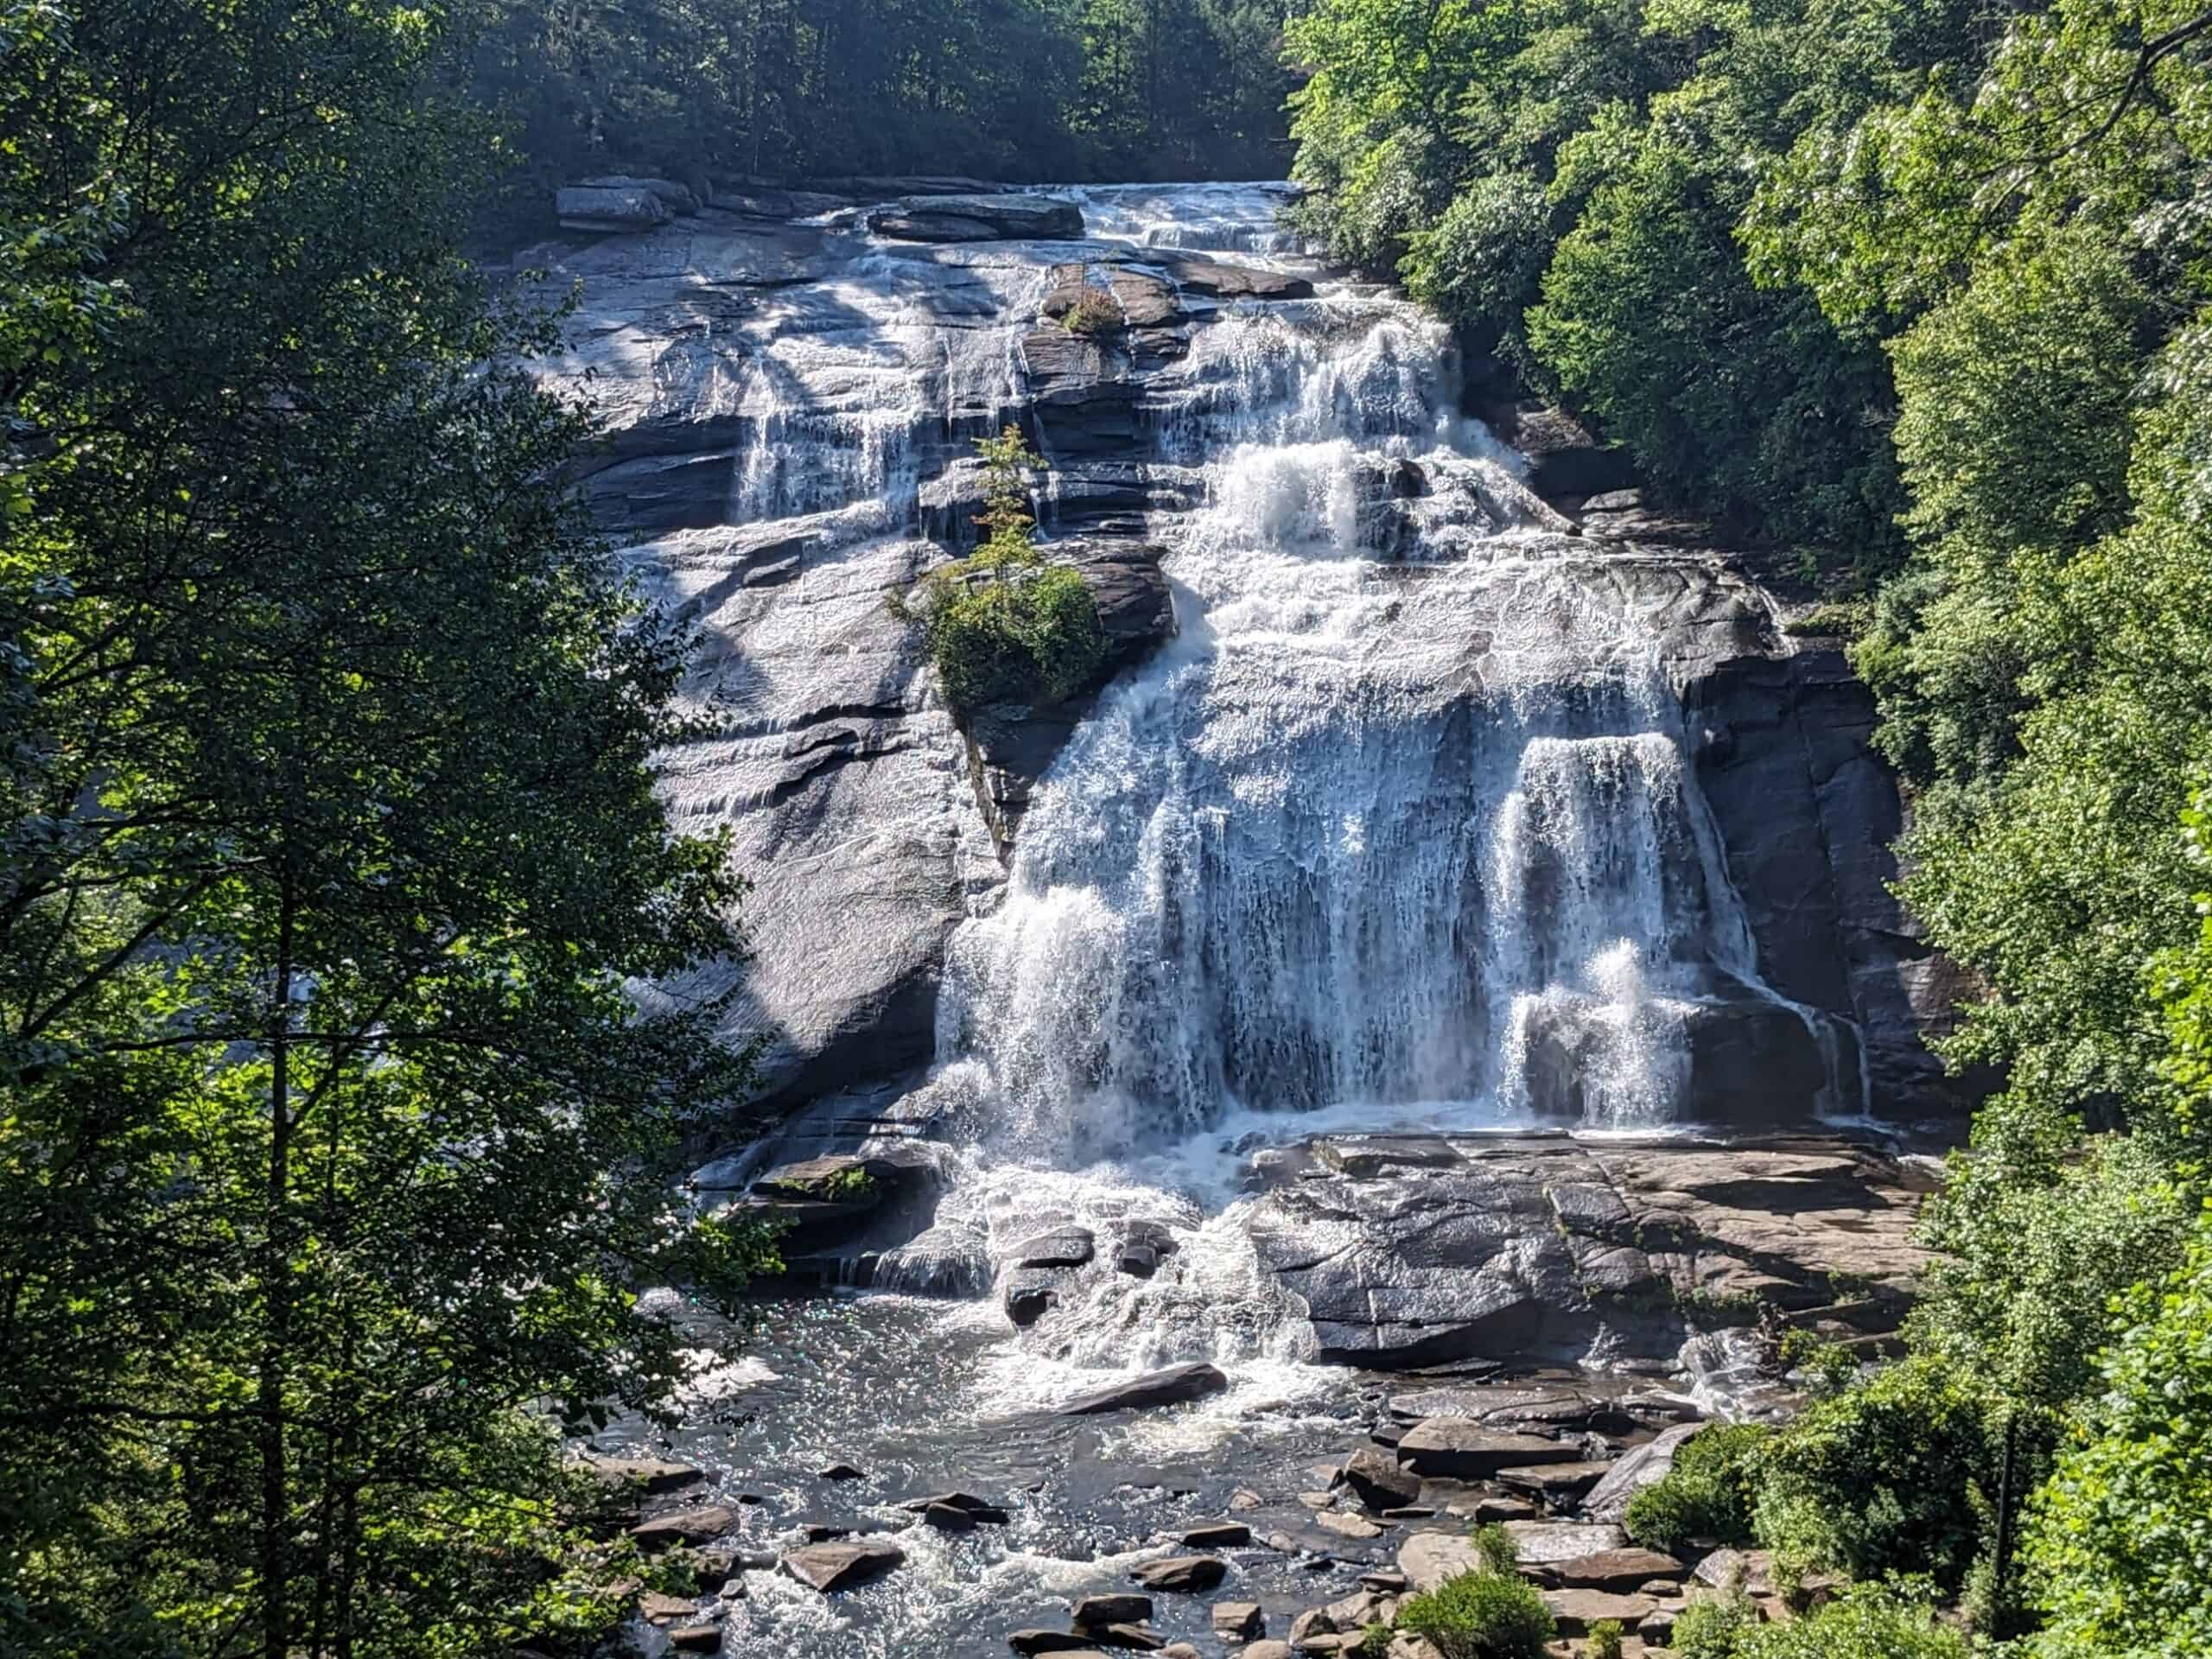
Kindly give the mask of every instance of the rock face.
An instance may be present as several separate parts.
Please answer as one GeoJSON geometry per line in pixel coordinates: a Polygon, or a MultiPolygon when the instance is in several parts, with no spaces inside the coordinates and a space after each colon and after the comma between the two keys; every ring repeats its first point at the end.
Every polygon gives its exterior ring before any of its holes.
{"type": "MultiPolygon", "coordinates": [[[[1094,594],[1119,666],[1154,651],[1177,626],[1160,553],[1176,524],[1221,504],[1206,467],[1243,439],[1224,387],[1253,343],[1221,350],[1222,332],[1306,315],[1309,329],[1264,334],[1284,363],[1339,327],[1338,312],[1312,321],[1316,270],[1232,250],[1268,246],[1241,223],[1213,254],[1154,245],[1098,192],[1070,200],[952,179],[846,179],[802,190],[740,181],[701,201],[693,185],[620,175],[561,193],[561,219],[580,234],[517,260],[546,271],[547,297],[582,289],[569,353],[545,368],[555,388],[590,392],[605,422],[605,444],[577,473],[584,498],[652,594],[702,639],[689,693],[709,727],[676,757],[664,792],[678,828],[729,830],[737,862],[759,879],[744,912],[752,963],[704,969],[677,995],[735,991],[728,1032],[773,1034],[762,1061],[769,1104],[819,1102],[854,1090],[848,1125],[879,1111],[864,1096],[931,1058],[948,938],[965,918],[991,907],[1033,793],[1084,710],[988,710],[963,734],[944,709],[913,629],[886,605],[974,536],[973,437],[1018,423],[1054,463],[1037,504],[1052,555],[1073,560],[1094,594]],[[1094,293],[1111,313],[1095,335],[1065,321],[1094,293]]],[[[1571,562],[1592,601],[1639,607],[1694,727],[1694,764],[1770,982],[1821,1016],[1827,1040],[1759,1003],[1704,1013],[1693,1042],[1696,1090],[1716,1120],[1770,1127],[1775,1099],[1800,1100],[1816,1062],[1825,1077],[1857,1076],[1852,1033],[1861,1033],[1878,1110],[1922,1112],[1942,1087],[1918,1041],[1950,980],[1897,918],[1880,841],[1898,818],[1895,791],[1866,747],[1866,702],[1831,652],[1789,652],[1763,597],[1707,553],[1616,543],[1620,557],[1595,559],[1586,536],[1571,562]]],[[[1469,467],[1403,458],[1333,486],[1287,483],[1255,514],[1326,497],[1330,531],[1406,578],[1405,602],[1418,606],[1421,571],[1503,524],[1568,528],[1523,486],[1469,467]]],[[[1535,484],[1580,501],[1630,484],[1605,452],[1526,410],[1501,429],[1535,456],[1535,484]]],[[[1572,1114],[1580,1036],[1561,1027],[1544,1109],[1572,1114]]],[[[1485,658],[1471,625],[1467,704],[1511,665],[1485,658]]],[[[1369,396],[1364,362],[1341,384],[1348,399],[1369,396]]],[[[1363,1319],[1396,1325],[1383,1297],[1363,1319]]]]}
{"type": "Polygon", "coordinates": [[[1041,196],[1012,194],[914,195],[868,213],[868,226],[876,234],[893,240],[925,243],[964,243],[1023,239],[1074,239],[1084,235],[1082,212],[1073,202],[1041,196]]]}
{"type": "MultiPolygon", "coordinates": [[[[1840,1282],[1864,1287],[1868,1323],[1895,1322],[1923,1256],[1910,1232],[1928,1181],[1882,1154],[1815,1137],[1744,1145],[1582,1141],[1563,1136],[1452,1141],[1420,1135],[1324,1139],[1262,1160],[1266,1189],[1249,1225],[1262,1259],[1307,1307],[1323,1357],[1380,1368],[1410,1367],[1482,1356],[1580,1357],[1603,1331],[1638,1351],[1670,1359],[1681,1340],[1686,1311],[1767,1301],[1784,1309],[1811,1309],[1837,1300],[1840,1282]]],[[[1408,1431],[1398,1452],[1424,1473],[1459,1473],[1445,1464],[1473,1459],[1477,1475],[1543,1459],[1517,1454],[1516,1440],[1486,1440],[1511,1425],[1476,1422],[1408,1431]]],[[[1430,1414],[1446,1425],[1463,1422],[1442,1406],[1430,1414]]]]}

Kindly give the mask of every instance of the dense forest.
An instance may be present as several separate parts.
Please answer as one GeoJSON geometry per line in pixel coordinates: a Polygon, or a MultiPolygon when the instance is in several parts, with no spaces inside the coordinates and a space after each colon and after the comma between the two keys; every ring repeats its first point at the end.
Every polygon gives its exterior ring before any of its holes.
{"type": "Polygon", "coordinates": [[[588,1650],[619,1616],[631,1559],[592,1523],[599,1497],[546,1430],[673,1408],[692,1338],[630,1311],[636,1283],[681,1282],[718,1301],[773,1257],[770,1241],[671,1216],[665,1185],[686,1125],[746,1096],[752,1058],[709,1041],[715,1006],[636,1006],[622,988],[742,950],[743,886],[716,843],[672,836],[653,797],[689,642],[619,577],[556,480],[588,428],[517,367],[559,327],[489,290],[461,250],[542,218],[549,184],[604,169],[724,181],[925,170],[1015,180],[1295,175],[1302,226],[1339,258],[1408,289],[1632,456],[1656,489],[1738,534],[1821,601],[1817,626],[1846,633],[1914,804],[1902,890],[1929,941],[1980,976],[1948,1058],[1999,1080],[1926,1224],[1942,1254],[1898,1363],[1877,1370],[1800,1353],[1817,1398],[1792,1426],[1712,1436],[1630,1517],[1639,1539],[1758,1541],[1789,1571],[1864,1584],[1803,1624],[1753,1629],[1724,1603],[1680,1635],[1688,1659],[1893,1659],[2005,1638],[2046,1659],[2194,1654],[2212,1612],[2212,16],[2181,0],[492,0],[483,7],[224,0],[0,0],[0,1655],[397,1656],[588,1650]]]}
{"type": "MultiPolygon", "coordinates": [[[[2188,810],[2212,755],[2212,254],[2205,213],[2212,146],[2212,15],[2190,3],[2100,0],[1989,6],[1910,0],[1579,0],[1481,7],[1406,0],[1325,0],[1291,35],[1311,79],[1294,99],[1306,222],[1339,257],[1395,275],[1538,387],[1586,411],[1674,499],[1786,550],[1880,699],[1880,742],[1914,792],[1903,892],[1930,940],[1981,976],[1948,1058],[2003,1077],[1928,1224],[1942,1257],[1902,1363],[1851,1386],[1707,1479],[1728,1497],[1675,1525],[1755,1535],[1805,1567],[1918,1577],[1972,1602],[1980,1626],[2056,1656],[2183,1653],[2212,1621],[2212,1349],[2206,1345],[2212,1230],[2199,1221],[2212,1077],[2212,929],[2205,816],[2188,810]]],[[[1744,1650],[1901,1655],[1917,1642],[1888,1627],[1818,1649],[1753,1644],[1744,1650]]]]}
{"type": "Polygon", "coordinates": [[[640,0],[630,5],[494,0],[460,67],[471,99],[499,116],[529,164],[507,181],[524,207],[542,212],[545,187],[597,171],[657,171],[688,183],[932,172],[1011,181],[1278,177],[1289,165],[1282,102],[1294,82],[1281,60],[1282,8],[1266,0],[640,0]]]}

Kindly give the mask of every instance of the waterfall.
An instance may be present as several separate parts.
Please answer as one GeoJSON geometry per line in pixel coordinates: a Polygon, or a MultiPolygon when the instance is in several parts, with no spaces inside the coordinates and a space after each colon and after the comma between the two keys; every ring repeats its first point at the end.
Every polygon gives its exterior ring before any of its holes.
{"type": "MultiPolygon", "coordinates": [[[[1240,1233],[1236,1179],[1247,1137],[1293,1139],[1306,1126],[1483,1129],[1562,1120],[1593,1129],[1648,1129],[1694,1116],[1699,1022],[1768,992],[1689,759],[1690,738],[1632,550],[1574,539],[1528,489],[1526,462],[1463,412],[1450,333],[1402,297],[1325,278],[1313,298],[1193,302],[1186,340],[1138,377],[1135,463],[1174,473],[1192,505],[1148,518],[1175,590],[1180,638],[1104,691],[1033,794],[1006,876],[950,939],[938,1002],[938,1065],[925,1090],[951,1140],[937,1224],[878,1268],[877,1283],[934,1290],[1012,1284],[1029,1240],[1058,1225],[1088,1229],[1099,1255],[1035,1325],[1030,1351],[1080,1364],[1297,1353],[1300,1322],[1240,1233]],[[1146,1236],[1176,1244],[1156,1276],[1114,1273],[1114,1252],[1146,1236]]],[[[802,388],[836,383],[855,348],[797,332],[759,363],[733,492],[745,517],[874,506],[874,531],[911,524],[916,482],[995,409],[1020,404],[1020,363],[1005,334],[980,327],[901,347],[918,372],[909,404],[812,413],[802,388]]],[[[1212,250],[1246,264],[1313,270],[1276,222],[1279,188],[1146,187],[1077,192],[1096,251],[1142,264],[1155,250],[1212,250]]],[[[939,258],[977,289],[976,314],[1033,308],[1065,247],[939,258]]],[[[834,297],[888,340],[907,327],[896,274],[834,297]]]]}

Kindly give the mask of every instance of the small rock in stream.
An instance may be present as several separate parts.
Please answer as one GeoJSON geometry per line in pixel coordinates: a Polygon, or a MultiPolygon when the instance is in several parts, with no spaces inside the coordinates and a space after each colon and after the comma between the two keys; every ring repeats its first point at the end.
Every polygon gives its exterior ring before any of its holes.
{"type": "Polygon", "coordinates": [[[1014,1652],[1026,1656],[1084,1653],[1096,1650],[1096,1643],[1090,1636],[1039,1628],[1017,1630],[1007,1636],[1007,1643],[1014,1652]]]}
{"type": "Polygon", "coordinates": [[[789,1575],[820,1592],[829,1594],[853,1587],[896,1568],[905,1560],[904,1550],[885,1539],[867,1538],[810,1545],[787,1554],[780,1564],[789,1575]]]}
{"type": "Polygon", "coordinates": [[[947,1533],[963,1533],[972,1531],[977,1523],[976,1518],[968,1511],[945,1503],[931,1503],[920,1511],[923,1522],[932,1529],[947,1533]]]}
{"type": "Polygon", "coordinates": [[[1218,1522],[1197,1526],[1182,1533],[1179,1541],[1186,1547],[1200,1549],[1221,1548],[1249,1545],[1252,1536],[1249,1526],[1241,1522],[1218,1522]]]}
{"type": "Polygon", "coordinates": [[[1223,1602],[1215,1604],[1211,1611],[1211,1625],[1216,1636],[1229,1643],[1248,1643],[1257,1640],[1265,1634],[1264,1615],[1259,1604],[1248,1602],[1223,1602]]]}
{"type": "Polygon", "coordinates": [[[1364,1507],[1376,1513],[1414,1504],[1421,1495],[1422,1483],[1419,1474],[1402,1465],[1396,1457],[1377,1446],[1364,1446],[1353,1452],[1342,1468],[1341,1478],[1364,1507]]]}
{"type": "Polygon", "coordinates": [[[820,1471],[817,1478],[827,1481],[842,1482],[864,1478],[863,1471],[849,1463],[839,1462],[832,1464],[820,1471]]]}
{"type": "Polygon", "coordinates": [[[927,1495],[902,1502],[899,1507],[904,1510],[927,1517],[930,1510],[938,1508],[950,1509],[964,1514],[972,1522],[1002,1525],[1009,1522],[1009,1513],[1001,1504],[964,1491],[953,1491],[927,1495]]]}
{"type": "Polygon", "coordinates": [[[646,1518],[631,1529],[630,1535],[640,1549],[650,1554],[681,1545],[706,1544],[735,1529],[738,1522],[735,1511],[728,1506],[716,1504],[669,1511],[646,1518]]]}
{"type": "Polygon", "coordinates": [[[1209,1363],[1198,1362],[1181,1364],[1124,1380],[1079,1397],[1059,1408],[1063,1415],[1092,1414],[1121,1409],[1189,1402],[1228,1389],[1226,1375],[1209,1363]]]}
{"type": "Polygon", "coordinates": [[[1226,1577],[1226,1564],[1211,1556],[1169,1557],[1139,1565],[1131,1574],[1151,1590],[1182,1593],[1201,1593],[1217,1586],[1226,1577]]]}
{"type": "Polygon", "coordinates": [[[1072,1610],[1073,1621],[1079,1628],[1101,1627],[1116,1624],[1141,1624],[1152,1618],[1154,1606],[1151,1598],[1132,1592],[1115,1592],[1084,1597],[1076,1601],[1072,1610]]]}
{"type": "Polygon", "coordinates": [[[1071,1227],[1056,1230],[1029,1239],[1018,1248],[1014,1265],[1023,1268],[1073,1268],[1085,1265],[1094,1258],[1095,1242],[1093,1234],[1087,1228],[1071,1227]]]}
{"type": "Polygon", "coordinates": [[[668,1632],[672,1649],[680,1652],[715,1653],[720,1651],[722,1644],[722,1631],[719,1625],[709,1623],[696,1623],[674,1628],[668,1632]]]}

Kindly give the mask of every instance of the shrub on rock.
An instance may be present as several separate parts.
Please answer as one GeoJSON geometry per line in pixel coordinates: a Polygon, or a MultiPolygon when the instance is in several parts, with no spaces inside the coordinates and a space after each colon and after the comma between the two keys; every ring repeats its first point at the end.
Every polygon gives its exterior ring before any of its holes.
{"type": "Polygon", "coordinates": [[[1769,1432],[1759,1425],[1716,1423],[1707,1427],[1677,1447],[1669,1472],[1635,1494],[1627,1507],[1624,1525],[1632,1541],[1652,1548],[1674,1548],[1694,1538],[1709,1538],[1726,1546],[1748,1543],[1751,1538],[1751,1496],[1746,1464],[1769,1432]]]}
{"type": "Polygon", "coordinates": [[[1446,1580],[1438,1589],[1407,1599],[1398,1612],[1397,1629],[1426,1638],[1448,1659],[1541,1659],[1554,1630],[1554,1620],[1539,1592],[1517,1576],[1485,1569],[1446,1580]]]}
{"type": "Polygon", "coordinates": [[[931,571],[917,594],[899,607],[923,622],[928,651],[949,702],[963,712],[993,702],[1062,702],[1090,688],[1107,658],[1107,644],[1091,593],[1076,569],[1046,563],[1030,537],[1035,522],[1028,506],[1027,476],[1045,465],[1016,429],[1008,426],[997,438],[979,440],[987,480],[986,507],[977,520],[987,534],[976,553],[931,571]]]}

